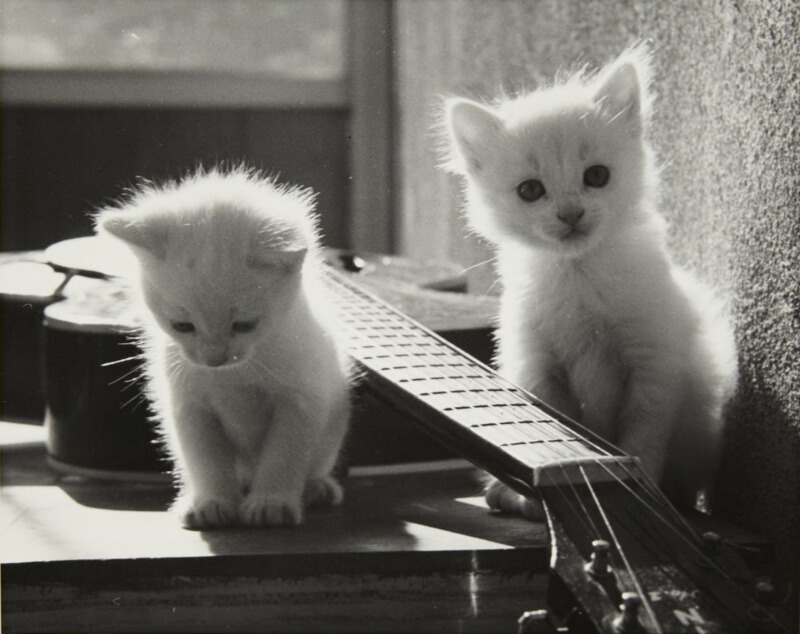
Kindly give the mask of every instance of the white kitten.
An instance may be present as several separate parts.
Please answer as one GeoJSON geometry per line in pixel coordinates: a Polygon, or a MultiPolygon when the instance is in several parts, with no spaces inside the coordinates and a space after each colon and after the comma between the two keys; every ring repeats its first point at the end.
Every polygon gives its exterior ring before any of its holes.
{"type": "MultiPolygon", "coordinates": [[[[665,243],[665,223],[656,210],[658,174],[647,137],[649,64],[647,51],[634,46],[595,76],[580,73],[564,82],[488,107],[462,98],[448,101],[446,115],[453,150],[447,167],[465,178],[468,219],[478,232],[495,243],[503,286],[498,334],[500,373],[640,459],[645,469],[678,504],[693,505],[697,492],[710,484],[719,448],[723,405],[735,385],[736,359],[732,330],[705,290],[671,262],[665,243]]],[[[514,507],[520,500],[493,482],[486,497],[494,506],[514,507]]]]}
{"type": "Polygon", "coordinates": [[[346,431],[349,413],[348,364],[317,277],[318,243],[312,211],[313,195],[307,190],[285,188],[242,169],[200,173],[179,182],[139,190],[120,208],[103,209],[97,217],[98,230],[124,241],[139,261],[138,279],[134,281],[143,307],[143,336],[149,392],[167,448],[174,459],[181,491],[176,506],[186,527],[195,529],[239,524],[248,526],[289,525],[302,522],[304,503],[340,503],[343,490],[331,475],[346,431]]]}

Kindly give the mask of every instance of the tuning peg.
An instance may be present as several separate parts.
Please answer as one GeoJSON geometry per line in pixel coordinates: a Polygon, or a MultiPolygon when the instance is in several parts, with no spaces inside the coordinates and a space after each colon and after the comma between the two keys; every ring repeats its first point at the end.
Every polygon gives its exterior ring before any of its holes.
{"type": "Polygon", "coordinates": [[[594,540],[592,543],[592,553],[590,561],[585,565],[585,569],[588,574],[595,578],[601,578],[610,576],[612,572],[609,561],[609,557],[610,543],[604,540],[594,540]]]}
{"type": "Polygon", "coordinates": [[[526,611],[518,620],[518,634],[557,634],[558,630],[554,625],[547,610],[526,611]]]}
{"type": "Polygon", "coordinates": [[[769,605],[775,603],[777,594],[776,588],[770,579],[765,577],[758,580],[755,586],[757,601],[763,605],[769,605]]]}
{"type": "Polygon", "coordinates": [[[709,556],[715,555],[719,552],[722,541],[721,537],[718,533],[711,531],[707,531],[702,534],[702,550],[709,556]]]}
{"type": "Polygon", "coordinates": [[[632,634],[642,632],[643,628],[638,618],[638,614],[641,603],[641,599],[639,595],[633,592],[624,592],[622,595],[621,614],[612,621],[612,631],[616,634],[632,634]]]}

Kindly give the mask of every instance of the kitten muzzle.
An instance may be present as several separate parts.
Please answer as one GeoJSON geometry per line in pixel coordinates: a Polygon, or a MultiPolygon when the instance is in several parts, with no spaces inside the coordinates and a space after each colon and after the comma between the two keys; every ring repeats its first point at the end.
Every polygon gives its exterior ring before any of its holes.
{"type": "Polygon", "coordinates": [[[575,228],[585,214],[585,209],[577,206],[569,206],[558,209],[556,216],[559,220],[571,228],[575,228]]]}
{"type": "Polygon", "coordinates": [[[239,358],[235,355],[230,355],[228,350],[225,348],[208,348],[200,352],[195,362],[208,367],[215,368],[238,362],[239,358]]]}

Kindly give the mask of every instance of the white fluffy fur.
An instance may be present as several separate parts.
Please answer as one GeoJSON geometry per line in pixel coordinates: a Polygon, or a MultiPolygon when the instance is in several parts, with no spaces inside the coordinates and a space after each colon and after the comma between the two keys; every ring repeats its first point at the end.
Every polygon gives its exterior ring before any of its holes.
{"type": "Polygon", "coordinates": [[[143,309],[143,344],[149,393],[166,445],[175,461],[180,492],[176,507],[186,527],[198,529],[229,525],[261,526],[301,523],[305,503],[339,503],[343,491],[331,475],[346,431],[349,414],[349,368],[317,276],[317,234],[312,214],[313,196],[306,190],[286,188],[244,170],[200,172],[180,182],[138,190],[119,208],[104,209],[97,217],[98,230],[122,241],[139,260],[138,278],[132,282],[143,309]]]}
{"type": "MultiPolygon", "coordinates": [[[[650,61],[645,49],[634,46],[594,76],[580,73],[565,82],[489,106],[458,98],[447,103],[446,119],[452,147],[447,166],[465,179],[468,218],[476,231],[495,243],[503,286],[498,334],[500,373],[640,459],[647,471],[678,504],[690,504],[712,478],[719,448],[723,405],[735,384],[736,360],[731,327],[704,288],[672,263],[665,245],[665,223],[656,210],[658,173],[647,137],[650,61]],[[515,188],[526,179],[538,179],[547,193],[533,203],[520,199],[515,188]],[[611,175],[605,187],[585,186],[583,172],[592,165],[608,166],[611,175]],[[572,216],[571,222],[560,221],[558,214],[572,216]]],[[[496,482],[489,487],[489,502],[508,509],[507,495],[499,495],[496,482]]]]}

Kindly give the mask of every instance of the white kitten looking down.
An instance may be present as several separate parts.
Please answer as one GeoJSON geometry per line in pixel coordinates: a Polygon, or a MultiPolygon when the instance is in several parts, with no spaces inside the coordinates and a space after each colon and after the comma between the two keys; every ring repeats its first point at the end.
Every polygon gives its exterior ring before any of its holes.
{"type": "MultiPolygon", "coordinates": [[[[489,106],[462,99],[449,100],[445,114],[452,148],[447,167],[464,178],[468,219],[475,230],[495,244],[503,291],[497,336],[499,372],[642,461],[643,466],[677,504],[692,506],[699,491],[709,486],[716,467],[722,424],[722,407],[735,385],[736,359],[732,330],[704,288],[671,262],[665,243],[665,223],[657,211],[658,172],[646,132],[650,110],[648,53],[640,47],[630,49],[594,76],[581,73],[559,84],[489,106]]],[[[522,500],[494,481],[486,492],[490,505],[513,510],[522,500]]]]}
{"type": "Polygon", "coordinates": [[[120,207],[102,210],[97,217],[98,230],[122,241],[135,255],[140,267],[133,283],[142,309],[142,335],[148,391],[167,448],[175,462],[180,491],[176,507],[186,527],[197,529],[232,525],[263,526],[300,524],[305,504],[336,504],[342,500],[342,488],[331,476],[347,427],[349,412],[349,367],[317,277],[318,243],[312,209],[313,195],[308,191],[280,186],[251,172],[241,170],[201,172],[178,183],[142,188],[120,207]]]}

